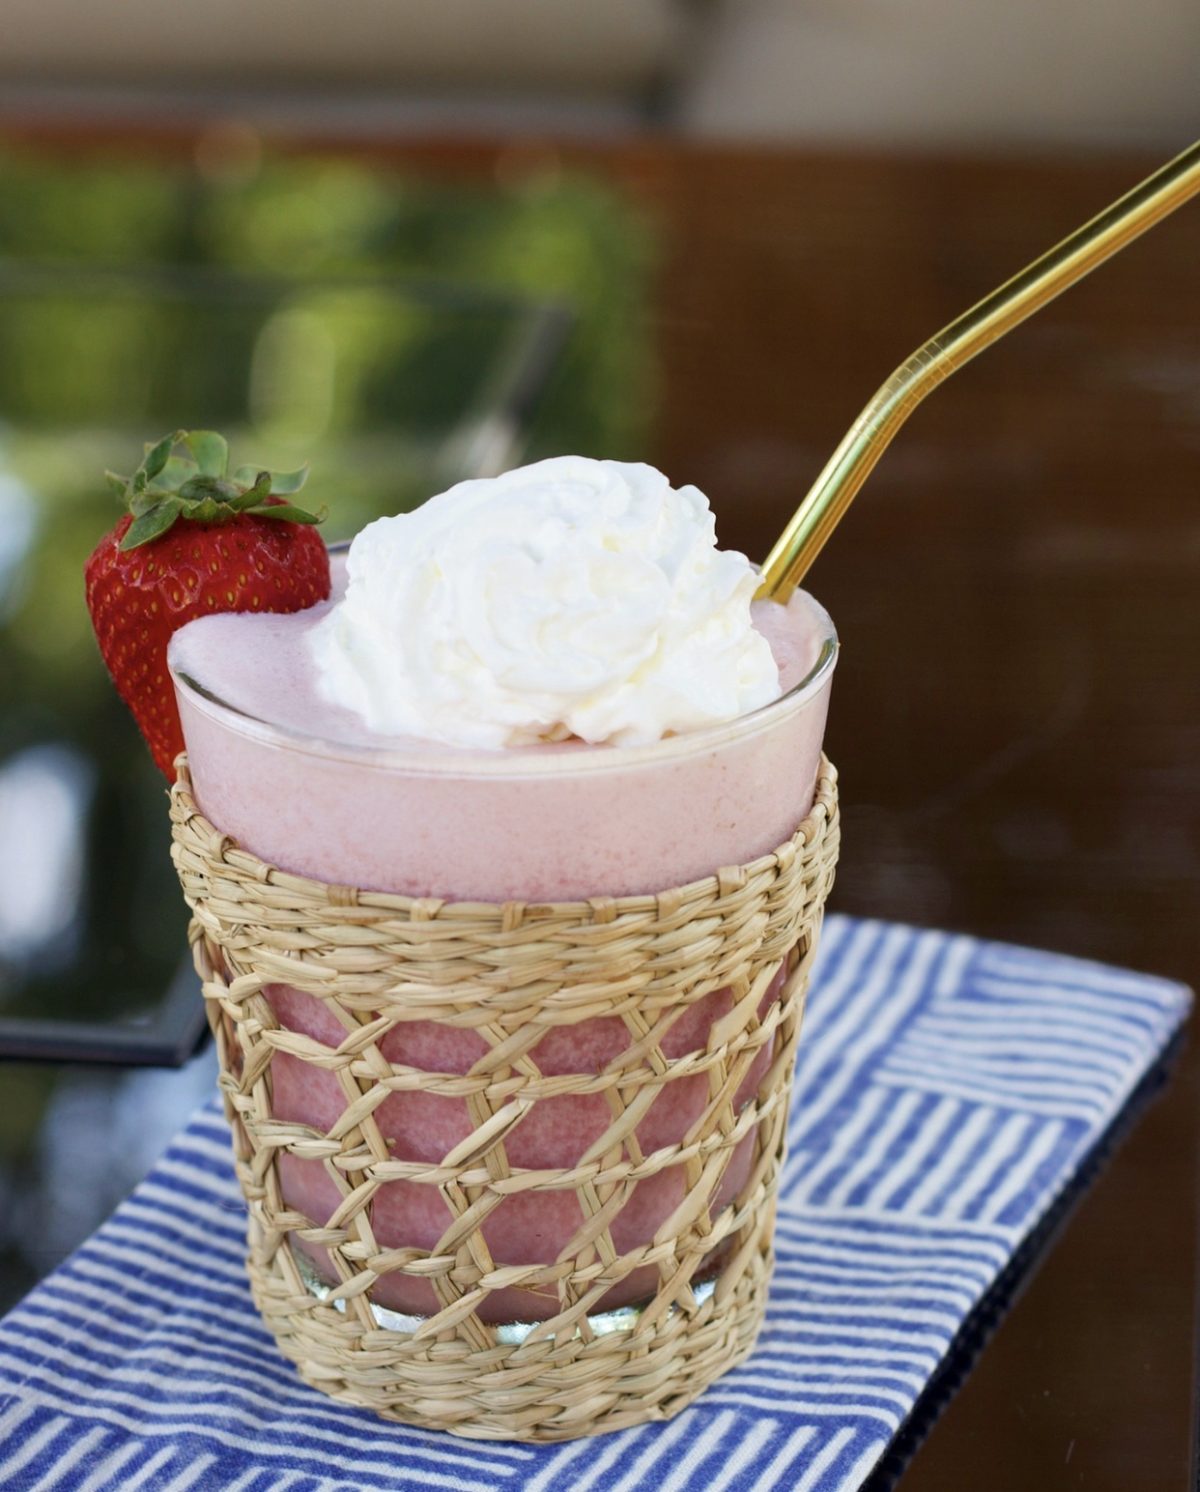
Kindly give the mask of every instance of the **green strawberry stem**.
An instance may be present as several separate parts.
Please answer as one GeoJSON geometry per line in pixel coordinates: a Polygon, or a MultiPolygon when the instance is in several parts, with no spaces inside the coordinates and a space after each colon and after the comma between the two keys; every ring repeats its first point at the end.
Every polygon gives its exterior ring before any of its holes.
{"type": "Polygon", "coordinates": [[[209,525],[222,524],[241,514],[308,524],[320,523],[325,511],[315,514],[279,498],[298,493],[308,476],[307,465],[294,472],[274,474],[259,467],[241,466],[228,476],[228,444],[220,434],[210,431],[177,431],[146,447],[143,461],[129,478],[106,472],[110,486],[126,504],[134,519],[118,545],[125,552],[162,537],[180,520],[209,525]],[[178,454],[175,448],[182,446],[187,454],[178,454]]]}

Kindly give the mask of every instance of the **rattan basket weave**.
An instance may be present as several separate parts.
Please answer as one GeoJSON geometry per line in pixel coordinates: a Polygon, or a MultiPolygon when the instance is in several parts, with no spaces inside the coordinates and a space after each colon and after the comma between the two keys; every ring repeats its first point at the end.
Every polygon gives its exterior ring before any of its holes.
{"type": "Polygon", "coordinates": [[[547,905],[446,903],[330,886],[271,868],[220,833],[197,811],[183,757],[171,801],[174,861],[193,917],[190,934],[217,1045],[238,1173],[249,1209],[249,1271],[255,1300],[279,1345],[307,1381],[337,1398],[398,1420],[476,1437],[553,1441],[671,1416],[749,1352],[762,1322],[771,1267],[774,1207],[800,1019],[838,843],[836,771],[823,761],[813,810],[788,843],[756,861],[660,894],[547,905]],[[605,1133],[567,1166],[530,1168],[510,1165],[505,1144],[537,1103],[563,1095],[601,1093],[612,1117],[605,1133]],[[375,1115],[391,1094],[420,1091],[465,1102],[474,1131],[436,1163],[397,1159],[375,1115]],[[492,1257],[487,1219],[509,1196],[574,1197],[579,1227],[553,1258],[515,1263],[492,1257]],[[487,1053],[466,1073],[433,1073],[387,1059],[381,1049],[391,1029],[407,1021],[437,1022],[484,1036],[487,1053]],[[374,1235],[372,1200],[399,1180],[435,1189],[445,1207],[445,1229],[434,1248],[384,1246],[374,1235]],[[346,1098],[341,1118],[327,1131],[273,1113],[272,1063],[280,1052],[336,1077],[346,1098]],[[620,1020],[629,1044],[597,1071],[542,1074],[535,1059],[539,1040],[551,1029],[599,1019],[620,1020]],[[637,1187],[670,1170],[684,1181],[679,1202],[649,1235],[618,1249],[612,1223],[637,1187]],[[703,1110],[673,1144],[644,1152],[638,1125],[671,1084],[703,1075],[703,1110]],[[281,1157],[321,1163],[341,1199],[331,1217],[315,1221],[285,1201],[281,1157]],[[336,1047],[281,1025],[269,995],[280,984],[316,997],[346,1035],[336,1047]],[[393,1271],[429,1283],[439,1308],[403,1329],[372,1301],[372,1290],[393,1271]],[[702,1046],[665,1055],[666,1036],[683,1011],[721,989],[730,991],[702,1046]],[[489,1323],[489,1296],[535,1291],[545,1318],[517,1328],[489,1323]],[[651,1283],[639,1308],[598,1315],[637,1271],[651,1283]],[[734,1153],[746,1176],[730,1198],[718,1195],[734,1153]],[[323,1251],[332,1288],[314,1291],[313,1250],[323,1251]],[[762,1075],[748,1098],[740,1093],[757,1062],[762,1075]]]}

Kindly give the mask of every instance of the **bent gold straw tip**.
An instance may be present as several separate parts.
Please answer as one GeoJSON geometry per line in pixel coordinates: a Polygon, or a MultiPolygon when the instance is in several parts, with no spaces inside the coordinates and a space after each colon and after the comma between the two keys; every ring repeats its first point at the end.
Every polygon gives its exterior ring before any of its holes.
{"type": "Polygon", "coordinates": [[[1198,141],[929,339],[888,378],[858,416],[826,464],[762,566],[758,597],[786,603],[905,419],[923,398],[957,369],[1200,191],[1200,145],[1198,141]]]}

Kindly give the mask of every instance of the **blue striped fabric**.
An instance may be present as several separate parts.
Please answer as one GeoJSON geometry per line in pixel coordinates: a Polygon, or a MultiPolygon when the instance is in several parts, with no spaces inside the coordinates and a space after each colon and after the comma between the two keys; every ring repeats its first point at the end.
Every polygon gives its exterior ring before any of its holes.
{"type": "Polygon", "coordinates": [[[635,1492],[641,1488],[714,1492],[848,1492],[860,1486],[909,1412],[968,1314],[1091,1151],[1186,1014],[1190,997],[1180,985],[1060,957],[878,922],[830,918],[803,1038],[779,1226],[779,1263],[768,1324],[755,1355],[672,1422],[548,1448],[463,1441],[388,1424],[330,1401],[301,1383],[260,1326],[243,1278],[243,1211],[232,1175],[225,1124],[212,1104],[196,1117],[133,1195],[83,1248],[0,1323],[0,1486],[7,1492],[434,1492],[635,1492]]]}

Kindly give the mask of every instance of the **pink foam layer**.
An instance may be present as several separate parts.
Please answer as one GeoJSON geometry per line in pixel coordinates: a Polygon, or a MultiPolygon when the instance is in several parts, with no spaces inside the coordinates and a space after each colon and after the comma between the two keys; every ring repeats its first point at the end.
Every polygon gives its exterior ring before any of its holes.
{"type": "MultiPolygon", "coordinates": [[[[829,678],[800,703],[786,702],[750,718],[759,724],[695,749],[687,736],[643,752],[579,746],[537,747],[482,756],[421,742],[382,740],[318,697],[304,640],[313,612],[290,617],[235,615],[206,618],[181,630],[172,644],[171,665],[235,709],[216,707],[190,688],[177,689],[197,802],[211,821],[272,864],[339,883],[458,900],[567,900],[647,892],[701,878],[720,866],[752,860],[787,839],[810,806],[827,711],[829,678]],[[253,713],[277,729],[265,731],[236,712],[253,713]],[[404,768],[388,756],[399,748],[407,752],[404,768]],[[334,744],[307,748],[311,736],[334,744]],[[477,771],[480,759],[501,770],[477,771]]],[[[759,606],[756,621],[775,649],[786,688],[806,675],[816,660],[828,619],[800,592],[788,607],[759,606]]]]}

